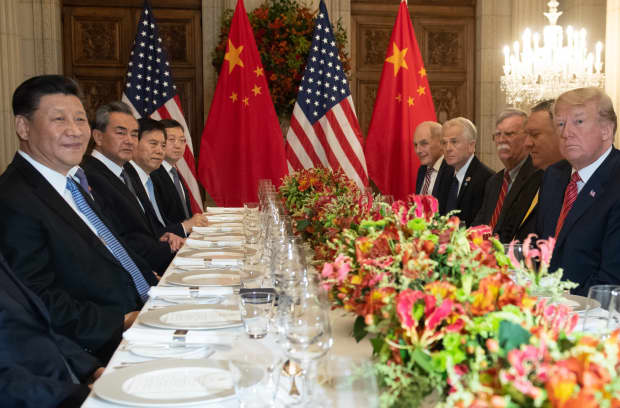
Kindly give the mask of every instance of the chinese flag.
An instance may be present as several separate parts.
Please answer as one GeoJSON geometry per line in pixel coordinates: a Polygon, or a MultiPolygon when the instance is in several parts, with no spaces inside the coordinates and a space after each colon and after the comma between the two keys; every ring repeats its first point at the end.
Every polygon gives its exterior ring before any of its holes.
{"type": "Polygon", "coordinates": [[[374,181],[382,194],[393,195],[395,199],[404,199],[410,194],[415,192],[417,171],[419,166],[419,161],[415,153],[413,143],[413,134],[418,124],[428,120],[436,121],[436,117],[427,77],[406,4],[403,0],[400,5],[395,25],[390,40],[382,72],[373,114],[364,149],[370,178],[374,181]]]}
{"type": "Polygon", "coordinates": [[[257,185],[259,179],[271,179],[275,185],[279,185],[281,179],[287,172],[283,138],[250,24],[244,7],[243,0],[239,0],[234,13],[227,42],[227,48],[208,117],[202,134],[198,170],[199,179],[216,203],[220,206],[240,206],[245,202],[257,202],[257,185]]]}

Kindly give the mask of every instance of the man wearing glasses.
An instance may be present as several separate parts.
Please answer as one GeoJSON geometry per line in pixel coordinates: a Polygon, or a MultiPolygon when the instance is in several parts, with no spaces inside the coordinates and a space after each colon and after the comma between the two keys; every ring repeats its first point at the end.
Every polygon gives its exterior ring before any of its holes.
{"type": "Polygon", "coordinates": [[[526,143],[527,137],[525,126],[527,119],[527,114],[519,109],[510,108],[501,112],[496,122],[496,130],[493,135],[493,139],[496,146],[498,156],[505,168],[493,175],[487,182],[483,204],[472,225],[488,224],[499,237],[502,242],[509,242],[514,238],[517,231],[518,225],[510,220],[523,218],[529,207],[523,203],[529,203],[537,191],[540,183],[541,173],[534,168],[526,143]],[[528,199],[522,200],[526,195],[528,199]]]}

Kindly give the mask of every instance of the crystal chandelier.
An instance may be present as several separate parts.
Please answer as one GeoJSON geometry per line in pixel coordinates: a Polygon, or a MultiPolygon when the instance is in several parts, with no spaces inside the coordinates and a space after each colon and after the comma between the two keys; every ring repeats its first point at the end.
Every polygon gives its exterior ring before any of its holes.
{"type": "Polygon", "coordinates": [[[501,78],[501,89],[506,93],[507,103],[516,106],[529,106],[543,99],[555,98],[565,91],[575,88],[593,86],[603,88],[606,76],[602,72],[603,64],[601,58],[603,44],[599,41],[595,47],[595,55],[587,50],[585,29],[575,30],[569,25],[566,30],[566,45],[564,45],[564,36],[563,27],[556,24],[557,20],[563,14],[558,9],[559,1],[548,1],[549,12],[544,13],[550,24],[544,27],[543,36],[543,45],[540,44],[541,36],[537,33],[532,34],[529,28],[524,31],[522,39],[522,45],[516,40],[513,45],[513,54],[508,46],[504,47],[505,62],[503,68],[504,74],[501,78]]]}

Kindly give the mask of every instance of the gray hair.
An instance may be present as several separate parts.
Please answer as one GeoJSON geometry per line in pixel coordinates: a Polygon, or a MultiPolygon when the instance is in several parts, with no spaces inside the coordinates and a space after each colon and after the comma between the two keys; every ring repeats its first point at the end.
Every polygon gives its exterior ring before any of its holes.
{"type": "Polygon", "coordinates": [[[554,117],[553,113],[553,109],[555,101],[555,99],[548,99],[539,102],[534,105],[530,108],[531,113],[539,112],[542,111],[546,111],[549,115],[549,116],[552,121],[554,117]]]}
{"type": "Polygon", "coordinates": [[[121,101],[113,101],[98,108],[96,112],[94,126],[92,128],[104,132],[109,123],[109,118],[110,114],[115,112],[128,114],[133,117],[133,113],[130,107],[125,103],[121,101]]]}
{"type": "Polygon", "coordinates": [[[457,117],[446,121],[443,125],[443,130],[447,129],[451,127],[458,126],[462,128],[463,132],[470,140],[475,141],[477,140],[477,131],[476,127],[469,119],[462,117],[457,117]]]}
{"type": "Polygon", "coordinates": [[[511,117],[518,116],[522,118],[523,120],[523,124],[525,124],[525,120],[526,122],[528,116],[526,112],[520,109],[516,108],[508,108],[504,110],[499,114],[495,123],[495,126],[497,126],[502,122],[507,119],[511,117]]]}

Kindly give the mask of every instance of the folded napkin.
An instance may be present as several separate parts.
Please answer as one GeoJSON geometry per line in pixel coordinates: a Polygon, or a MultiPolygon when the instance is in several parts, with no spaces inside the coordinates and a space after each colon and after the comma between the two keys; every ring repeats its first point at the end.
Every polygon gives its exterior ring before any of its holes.
{"type": "Polygon", "coordinates": [[[239,221],[243,219],[244,218],[244,214],[238,213],[240,214],[232,214],[229,213],[225,214],[220,214],[208,215],[208,220],[221,221],[239,221]]]}
{"type": "Polygon", "coordinates": [[[195,248],[216,248],[229,246],[232,247],[241,247],[244,241],[238,240],[217,240],[217,241],[209,239],[204,240],[200,240],[188,238],[185,243],[188,247],[195,248]]]}
{"type": "Polygon", "coordinates": [[[223,233],[242,232],[242,225],[237,224],[227,226],[223,225],[203,227],[193,227],[192,231],[203,235],[215,233],[223,233]]]}
{"type": "Polygon", "coordinates": [[[231,213],[241,213],[245,212],[245,208],[243,207],[207,207],[206,212],[208,214],[212,214],[231,213]]]}
{"type": "Polygon", "coordinates": [[[186,257],[176,256],[173,260],[173,265],[181,267],[182,266],[199,266],[204,267],[205,263],[204,259],[200,258],[190,258],[186,257]]]}
{"type": "MultiPolygon", "coordinates": [[[[160,286],[156,287],[151,287],[148,293],[150,297],[155,298],[155,297],[176,296],[181,296],[190,297],[192,293],[189,287],[177,287],[171,286],[169,287],[160,286]]],[[[224,296],[233,294],[233,287],[199,287],[197,293],[197,297],[216,296],[224,296]]]]}
{"type": "Polygon", "coordinates": [[[243,261],[235,259],[212,259],[210,263],[211,266],[241,266],[243,265],[243,261]]]}
{"type": "MultiPolygon", "coordinates": [[[[143,328],[132,327],[123,333],[123,338],[130,343],[146,344],[169,343],[173,343],[174,330],[143,328]]],[[[189,330],[185,337],[185,344],[231,344],[240,334],[233,332],[211,331],[193,330],[189,330]]]]}

